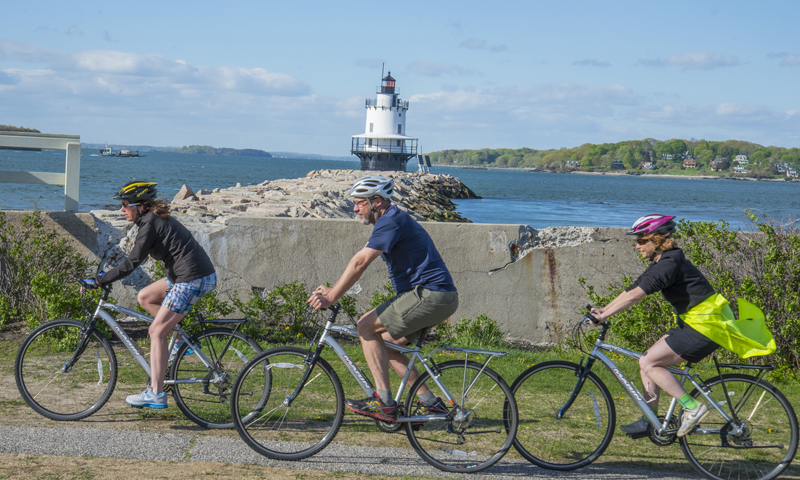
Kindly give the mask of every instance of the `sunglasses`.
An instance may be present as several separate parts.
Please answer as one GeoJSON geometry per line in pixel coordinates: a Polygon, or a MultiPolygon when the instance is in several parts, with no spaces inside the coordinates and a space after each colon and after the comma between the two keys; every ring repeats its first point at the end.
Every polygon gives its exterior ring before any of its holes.
{"type": "Polygon", "coordinates": [[[362,201],[354,201],[354,204],[359,207],[362,207],[367,205],[370,203],[366,200],[362,201]]]}
{"type": "Polygon", "coordinates": [[[126,208],[132,206],[137,206],[141,204],[139,203],[135,203],[121,202],[121,208],[126,208]]]}
{"type": "Polygon", "coordinates": [[[639,245],[643,245],[647,244],[651,240],[640,237],[636,239],[636,243],[639,245]]]}

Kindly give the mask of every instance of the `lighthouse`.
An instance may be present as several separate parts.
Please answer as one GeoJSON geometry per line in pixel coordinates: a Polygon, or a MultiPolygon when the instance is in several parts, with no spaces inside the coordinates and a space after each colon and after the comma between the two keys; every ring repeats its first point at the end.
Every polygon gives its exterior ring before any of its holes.
{"type": "Polygon", "coordinates": [[[351,143],[351,153],[359,157],[361,164],[361,170],[396,171],[406,171],[406,162],[417,154],[417,139],[406,135],[406,116],[409,106],[409,102],[400,99],[395,90],[395,81],[390,72],[382,80],[375,100],[366,99],[366,120],[365,133],[352,136],[351,143]]]}

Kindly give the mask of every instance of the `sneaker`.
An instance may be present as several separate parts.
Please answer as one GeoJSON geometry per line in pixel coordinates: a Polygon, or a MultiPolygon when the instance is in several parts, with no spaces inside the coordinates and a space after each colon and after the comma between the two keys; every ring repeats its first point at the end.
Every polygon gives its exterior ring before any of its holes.
{"type": "Polygon", "coordinates": [[[707,416],[709,412],[708,407],[704,404],[699,404],[695,409],[689,410],[684,410],[684,411],[681,417],[681,424],[676,437],[682,437],[689,433],[693,428],[707,416]]]}
{"type": "Polygon", "coordinates": [[[648,430],[649,422],[644,415],[640,419],[630,424],[624,425],[620,425],[620,430],[625,433],[632,436],[637,435],[645,434],[648,430]]]}
{"type": "Polygon", "coordinates": [[[388,406],[383,402],[381,398],[375,395],[362,400],[356,400],[346,399],[345,406],[355,413],[367,416],[389,422],[394,422],[397,418],[397,405],[388,406]]]}
{"type": "MultiPolygon", "coordinates": [[[[445,415],[449,414],[449,410],[440,397],[436,397],[434,403],[430,405],[424,405],[421,401],[417,400],[418,406],[412,415],[445,415]]],[[[426,422],[412,422],[412,427],[415,431],[420,429],[426,422]]]]}
{"type": "MultiPolygon", "coordinates": [[[[186,342],[182,341],[177,341],[173,344],[173,348],[171,349],[169,358],[168,359],[168,363],[174,361],[180,349],[184,344],[186,342]]],[[[190,348],[185,352],[184,356],[193,354],[194,350],[190,348]]]]}
{"type": "Polygon", "coordinates": [[[160,409],[167,408],[167,396],[165,392],[155,394],[149,385],[141,394],[133,395],[127,397],[125,401],[134,407],[140,408],[144,407],[160,409]]]}

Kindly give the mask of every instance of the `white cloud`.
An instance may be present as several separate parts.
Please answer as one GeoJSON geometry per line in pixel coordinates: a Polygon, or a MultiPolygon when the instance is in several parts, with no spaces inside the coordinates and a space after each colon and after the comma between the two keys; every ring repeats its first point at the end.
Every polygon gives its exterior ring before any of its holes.
{"type": "Polygon", "coordinates": [[[504,44],[500,44],[498,45],[494,45],[489,47],[489,49],[493,52],[502,52],[509,51],[509,48],[504,44]]]}
{"type": "Polygon", "coordinates": [[[478,73],[454,63],[448,62],[441,62],[441,63],[421,61],[415,61],[407,66],[408,70],[424,76],[435,77],[448,74],[455,74],[461,76],[477,75],[478,73]]]}
{"type": "MultiPolygon", "coordinates": [[[[143,55],[111,50],[88,50],[75,53],[67,53],[19,43],[0,40],[0,61],[7,60],[46,64],[48,74],[44,76],[38,73],[31,75],[20,69],[5,72],[20,79],[20,90],[27,90],[30,86],[26,84],[25,79],[46,77],[53,84],[49,87],[58,90],[70,86],[74,92],[84,91],[87,85],[100,88],[102,92],[121,94],[140,94],[145,95],[174,93],[181,94],[181,90],[187,89],[190,97],[192,91],[211,92],[218,90],[234,91],[256,95],[296,96],[309,94],[311,88],[302,81],[285,74],[270,72],[262,68],[212,67],[199,66],[180,60],[171,60],[159,55],[143,55]]],[[[36,88],[46,88],[49,86],[37,83],[36,88]]]]}
{"type": "Polygon", "coordinates": [[[103,40],[109,43],[118,43],[118,40],[115,39],[111,37],[110,33],[107,31],[103,31],[102,34],[103,40]]]}
{"type": "Polygon", "coordinates": [[[470,38],[461,43],[460,46],[461,47],[469,49],[482,49],[486,47],[487,42],[484,39],[470,38]]]}
{"type": "Polygon", "coordinates": [[[67,30],[66,34],[72,36],[78,36],[83,35],[83,31],[80,30],[77,26],[73,25],[67,30]]]}
{"type": "Polygon", "coordinates": [[[688,52],[678,55],[671,55],[666,60],[658,59],[642,59],[638,61],[638,65],[649,67],[655,67],[674,66],[683,67],[683,70],[709,70],[713,69],[741,65],[737,57],[725,56],[721,54],[709,51],[702,51],[700,52],[688,52]]]}
{"type": "Polygon", "coordinates": [[[800,66],[800,55],[790,54],[792,55],[789,55],[782,61],[780,65],[783,66],[800,66]]]}
{"type": "Polygon", "coordinates": [[[581,60],[572,62],[572,65],[581,66],[588,66],[605,68],[611,66],[610,62],[605,61],[601,61],[594,59],[585,59],[581,60]]]}

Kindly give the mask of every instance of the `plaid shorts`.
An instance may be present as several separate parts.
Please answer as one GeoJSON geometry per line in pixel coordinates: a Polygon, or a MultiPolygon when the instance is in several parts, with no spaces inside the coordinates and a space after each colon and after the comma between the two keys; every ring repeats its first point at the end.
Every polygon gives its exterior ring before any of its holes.
{"type": "Polygon", "coordinates": [[[209,275],[189,282],[173,283],[168,279],[166,279],[168,290],[162,306],[174,312],[185,315],[199,298],[215,289],[217,281],[216,274],[213,273],[209,275]]]}

